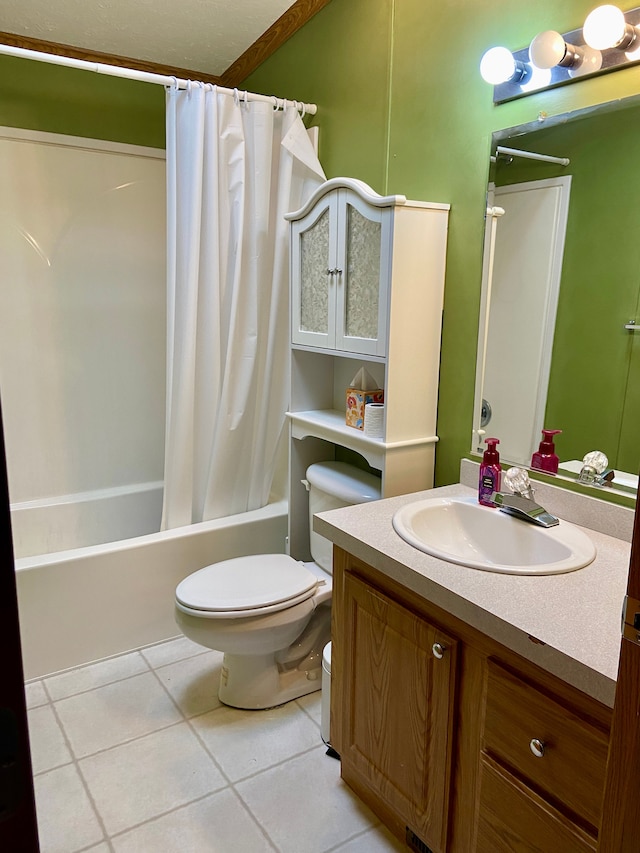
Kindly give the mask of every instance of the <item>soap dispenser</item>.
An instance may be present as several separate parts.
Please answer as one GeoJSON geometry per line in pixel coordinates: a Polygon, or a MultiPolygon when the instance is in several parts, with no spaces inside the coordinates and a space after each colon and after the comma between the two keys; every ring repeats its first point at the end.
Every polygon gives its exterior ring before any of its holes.
{"type": "Polygon", "coordinates": [[[480,504],[491,507],[497,506],[491,498],[492,494],[500,490],[501,480],[501,467],[499,459],[499,455],[496,449],[496,445],[500,443],[497,438],[487,438],[485,441],[487,448],[484,453],[479,475],[479,486],[478,499],[480,504]]]}
{"type": "Polygon", "coordinates": [[[554,430],[542,429],[543,440],[540,443],[538,451],[533,454],[531,461],[531,468],[544,471],[550,473],[556,474],[559,466],[559,459],[555,452],[555,448],[553,440],[554,436],[562,433],[562,430],[554,430]]]}

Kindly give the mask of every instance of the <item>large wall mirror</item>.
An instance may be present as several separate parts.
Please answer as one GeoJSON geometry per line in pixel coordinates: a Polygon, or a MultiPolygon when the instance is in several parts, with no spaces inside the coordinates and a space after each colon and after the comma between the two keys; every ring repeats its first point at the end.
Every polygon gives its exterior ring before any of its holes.
{"type": "Polygon", "coordinates": [[[640,167],[640,96],[494,133],[489,181],[472,448],[473,453],[482,452],[484,437],[498,436],[503,462],[527,466],[541,439],[541,428],[563,430],[556,438],[556,451],[561,461],[559,475],[575,480],[585,454],[596,449],[605,453],[616,476],[607,488],[635,495],[640,464],[640,167]],[[501,152],[500,148],[517,149],[535,156],[527,157],[501,152]]]}

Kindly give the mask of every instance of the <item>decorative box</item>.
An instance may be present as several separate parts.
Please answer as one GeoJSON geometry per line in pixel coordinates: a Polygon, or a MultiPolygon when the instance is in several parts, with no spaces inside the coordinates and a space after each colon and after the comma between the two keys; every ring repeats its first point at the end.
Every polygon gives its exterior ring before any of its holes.
{"type": "Polygon", "coordinates": [[[349,387],[346,391],[346,425],[362,430],[364,429],[365,404],[369,403],[384,403],[384,389],[366,390],[354,387],[349,387]]]}

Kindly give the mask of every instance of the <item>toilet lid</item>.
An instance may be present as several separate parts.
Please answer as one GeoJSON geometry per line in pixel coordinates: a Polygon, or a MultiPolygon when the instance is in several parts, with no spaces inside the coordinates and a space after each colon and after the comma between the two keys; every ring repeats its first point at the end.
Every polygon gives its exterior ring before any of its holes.
{"type": "Polygon", "coordinates": [[[301,563],[286,555],[274,554],[262,554],[223,561],[206,567],[190,575],[179,584],[176,590],[177,602],[191,609],[214,612],[246,611],[267,608],[271,610],[280,609],[277,605],[286,606],[306,600],[314,594],[318,584],[318,578],[301,563]]]}

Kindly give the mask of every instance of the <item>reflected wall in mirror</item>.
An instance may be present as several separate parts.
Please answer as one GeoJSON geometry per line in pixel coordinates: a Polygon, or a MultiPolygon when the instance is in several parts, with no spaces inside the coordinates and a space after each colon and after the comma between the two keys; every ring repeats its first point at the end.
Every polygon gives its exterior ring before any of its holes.
{"type": "Polygon", "coordinates": [[[496,435],[500,440],[502,461],[528,466],[541,438],[541,429],[562,429],[555,446],[561,461],[582,460],[587,451],[604,451],[622,489],[630,487],[622,472],[636,475],[640,467],[640,334],[624,328],[630,321],[640,323],[640,170],[637,166],[640,135],[640,98],[629,99],[494,134],[492,152],[499,146],[570,159],[568,166],[499,154],[490,168],[489,209],[501,214],[487,217],[472,452],[482,452],[484,435],[496,435]]]}

